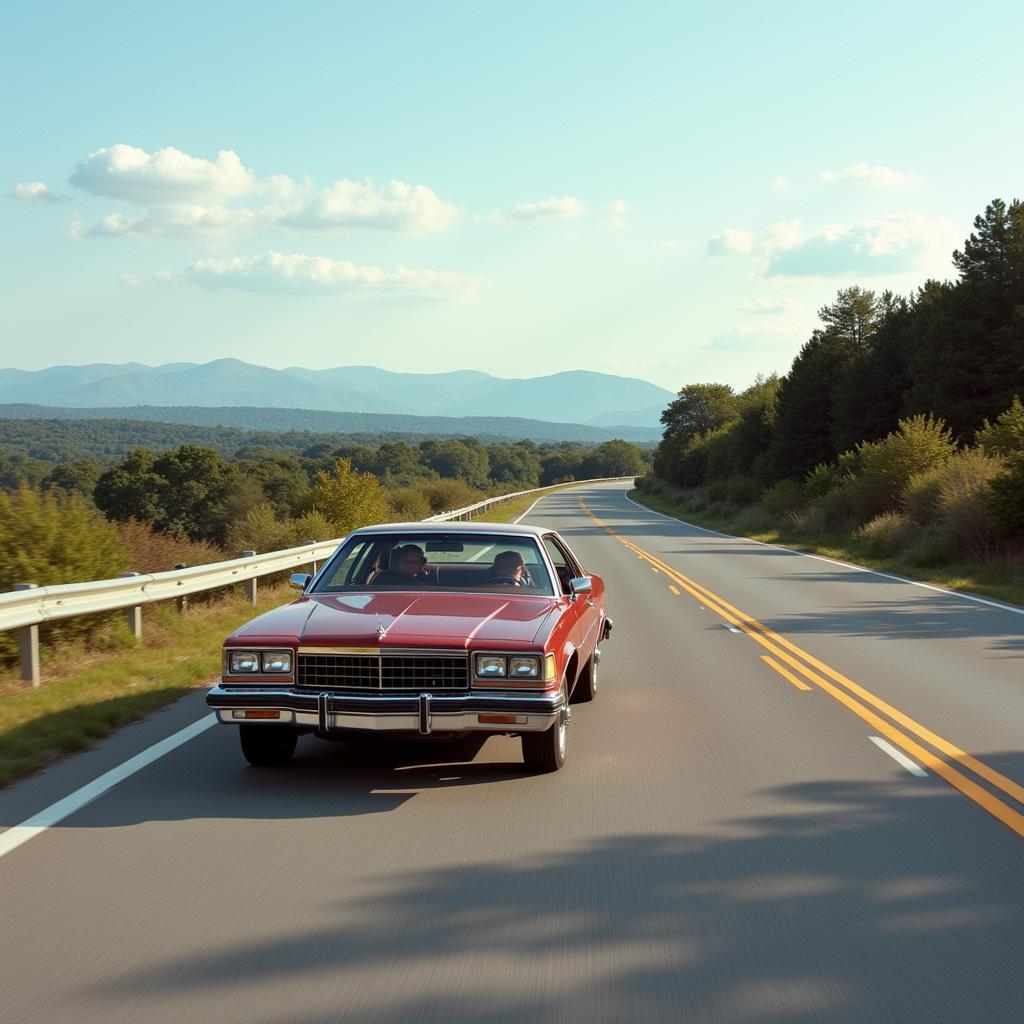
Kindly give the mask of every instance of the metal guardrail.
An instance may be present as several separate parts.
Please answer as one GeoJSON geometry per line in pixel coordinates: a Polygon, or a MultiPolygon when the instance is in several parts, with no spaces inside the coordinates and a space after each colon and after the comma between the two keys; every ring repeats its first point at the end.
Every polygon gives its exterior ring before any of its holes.
{"type": "MultiPolygon", "coordinates": [[[[259,577],[296,568],[323,560],[331,555],[344,538],[340,538],[258,555],[248,551],[236,559],[151,574],[127,573],[114,579],[39,587],[29,583],[19,584],[14,591],[0,594],[0,632],[20,630],[21,679],[34,686],[39,685],[38,626],[47,622],[117,610],[125,610],[129,626],[137,637],[141,635],[141,606],[182,597],[243,582],[250,602],[256,601],[256,582],[259,577]]],[[[562,484],[504,495],[430,517],[423,522],[466,520],[494,506],[534,494],[541,495],[567,486],[562,484]]],[[[615,477],[573,482],[584,484],[634,479],[630,477],[615,477]]]]}

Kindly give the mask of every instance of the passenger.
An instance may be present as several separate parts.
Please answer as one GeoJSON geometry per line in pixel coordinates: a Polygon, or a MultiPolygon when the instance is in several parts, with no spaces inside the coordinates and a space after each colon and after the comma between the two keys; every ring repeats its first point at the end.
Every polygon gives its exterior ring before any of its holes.
{"type": "Polygon", "coordinates": [[[409,544],[394,549],[391,554],[389,564],[391,568],[380,573],[372,579],[372,583],[392,586],[411,585],[417,586],[427,583],[435,582],[434,574],[425,568],[427,560],[421,547],[414,544],[409,544]]]}
{"type": "Polygon", "coordinates": [[[495,555],[489,574],[483,582],[487,585],[531,586],[532,582],[526,572],[523,558],[517,551],[507,550],[495,555]]]}

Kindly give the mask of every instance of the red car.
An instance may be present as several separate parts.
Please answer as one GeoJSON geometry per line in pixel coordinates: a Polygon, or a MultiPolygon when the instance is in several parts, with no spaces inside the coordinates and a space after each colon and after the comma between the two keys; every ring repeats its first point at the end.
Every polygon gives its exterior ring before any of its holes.
{"type": "Polygon", "coordinates": [[[600,640],[610,635],[612,624],[606,615],[604,585],[599,576],[588,575],[562,539],[550,529],[481,523],[384,524],[352,532],[314,577],[296,573],[291,583],[303,592],[297,601],[262,615],[233,633],[223,645],[223,680],[206,697],[222,723],[238,726],[243,754],[254,766],[286,763],[303,732],[326,738],[369,732],[443,737],[479,731],[520,735],[526,768],[539,772],[555,771],[565,763],[571,702],[591,701],[596,695],[600,640]]]}

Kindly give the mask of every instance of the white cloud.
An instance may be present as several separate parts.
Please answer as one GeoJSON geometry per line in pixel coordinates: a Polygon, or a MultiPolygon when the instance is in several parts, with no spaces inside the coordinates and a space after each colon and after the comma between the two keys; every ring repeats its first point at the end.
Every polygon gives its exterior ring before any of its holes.
{"type": "Polygon", "coordinates": [[[458,217],[458,209],[454,204],[440,199],[429,187],[393,181],[378,189],[371,180],[361,181],[339,180],[299,208],[268,211],[269,218],[278,225],[310,229],[364,227],[397,231],[439,231],[450,227],[458,217]]]}
{"type": "Polygon", "coordinates": [[[883,165],[870,165],[865,162],[861,162],[838,171],[824,170],[819,176],[823,182],[834,183],[845,181],[860,181],[878,187],[891,187],[917,184],[920,179],[915,172],[900,172],[883,165]]]}
{"type": "Polygon", "coordinates": [[[789,186],[789,182],[784,176],[775,176],[771,182],[771,187],[776,190],[786,190],[789,186]]]}
{"type": "Polygon", "coordinates": [[[24,182],[16,184],[12,193],[13,197],[27,203],[48,203],[60,201],[63,197],[53,193],[44,182],[24,182]]]}
{"type": "Polygon", "coordinates": [[[580,218],[588,211],[585,202],[573,196],[552,197],[536,202],[521,204],[508,211],[495,210],[485,217],[477,219],[488,220],[495,224],[513,223],[525,223],[543,220],[575,220],[580,218]]]}
{"type": "Polygon", "coordinates": [[[752,231],[730,228],[726,228],[708,241],[706,251],[709,256],[741,255],[750,253],[754,250],[755,237],[752,231]]]}
{"type": "Polygon", "coordinates": [[[956,227],[946,220],[930,220],[915,212],[859,221],[853,224],[827,224],[810,231],[804,229],[799,220],[777,223],[759,237],[748,231],[726,229],[708,242],[709,255],[753,255],[761,261],[764,276],[777,278],[826,277],[844,274],[884,275],[910,272],[925,264],[929,272],[948,263],[948,255],[957,242],[956,227]]]}
{"type": "Polygon", "coordinates": [[[273,250],[257,256],[222,259],[201,259],[178,271],[166,271],[145,275],[124,275],[123,282],[133,286],[149,284],[193,284],[212,289],[229,288],[260,292],[281,292],[306,295],[335,294],[383,298],[416,297],[431,299],[464,299],[480,284],[480,280],[444,271],[416,270],[400,266],[389,272],[375,266],[359,266],[349,261],[302,254],[283,254],[273,250]]]}
{"type": "Polygon", "coordinates": [[[223,206],[204,207],[198,204],[161,206],[152,208],[142,215],[134,216],[113,212],[105,216],[95,225],[83,231],[79,227],[78,236],[101,237],[121,237],[144,238],[167,234],[190,234],[207,235],[254,228],[260,221],[260,215],[252,209],[230,209],[223,206]]]}
{"type": "Polygon", "coordinates": [[[736,308],[741,311],[760,316],[769,316],[789,314],[796,312],[800,307],[798,303],[789,298],[773,299],[761,298],[741,303],[736,308]]]}
{"type": "Polygon", "coordinates": [[[884,275],[909,272],[917,268],[928,253],[944,249],[947,255],[956,236],[954,227],[946,221],[932,221],[917,214],[905,214],[861,221],[851,225],[837,224],[826,225],[808,234],[790,232],[783,242],[778,240],[764,248],[767,259],[765,274],[770,277],[814,277],[850,274],[884,275]]]}
{"type": "Polygon", "coordinates": [[[287,197],[298,194],[299,186],[285,175],[262,179],[243,165],[238,155],[232,150],[221,150],[213,161],[192,156],[172,147],[166,147],[151,154],[139,148],[124,144],[98,149],[77,165],[69,180],[72,185],[91,194],[148,205],[155,204],[208,203],[253,196],[287,197]]]}
{"type": "Polygon", "coordinates": [[[723,352],[755,352],[777,349],[780,344],[791,344],[793,331],[783,325],[771,328],[761,325],[756,327],[745,324],[740,324],[714,335],[702,348],[703,351],[723,352]]]}
{"type": "Polygon", "coordinates": [[[630,204],[624,200],[619,199],[607,204],[604,208],[604,218],[603,223],[607,226],[619,228],[624,227],[629,214],[631,210],[630,204]]]}

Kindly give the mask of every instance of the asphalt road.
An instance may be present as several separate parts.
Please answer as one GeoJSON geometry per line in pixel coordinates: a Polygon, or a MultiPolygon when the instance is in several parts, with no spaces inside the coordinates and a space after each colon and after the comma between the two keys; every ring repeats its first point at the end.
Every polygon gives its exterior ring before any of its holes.
{"type": "MultiPolygon", "coordinates": [[[[1011,1022],[1024,1016],[1023,818],[1024,614],[683,525],[629,504],[619,484],[547,496],[525,520],[559,529],[589,570],[604,575],[616,633],[604,646],[598,700],[574,707],[568,766],[550,777],[521,775],[518,740],[500,738],[455,744],[328,744],[304,737],[292,766],[269,772],[246,767],[230,729],[215,726],[135,774],[74,815],[0,859],[0,1018],[5,1022],[297,1022],[692,1021],[1011,1022]],[[927,774],[914,776],[871,738],[883,739],[927,774]]],[[[7,828],[206,712],[199,694],[0,795],[0,827],[7,828]]]]}

